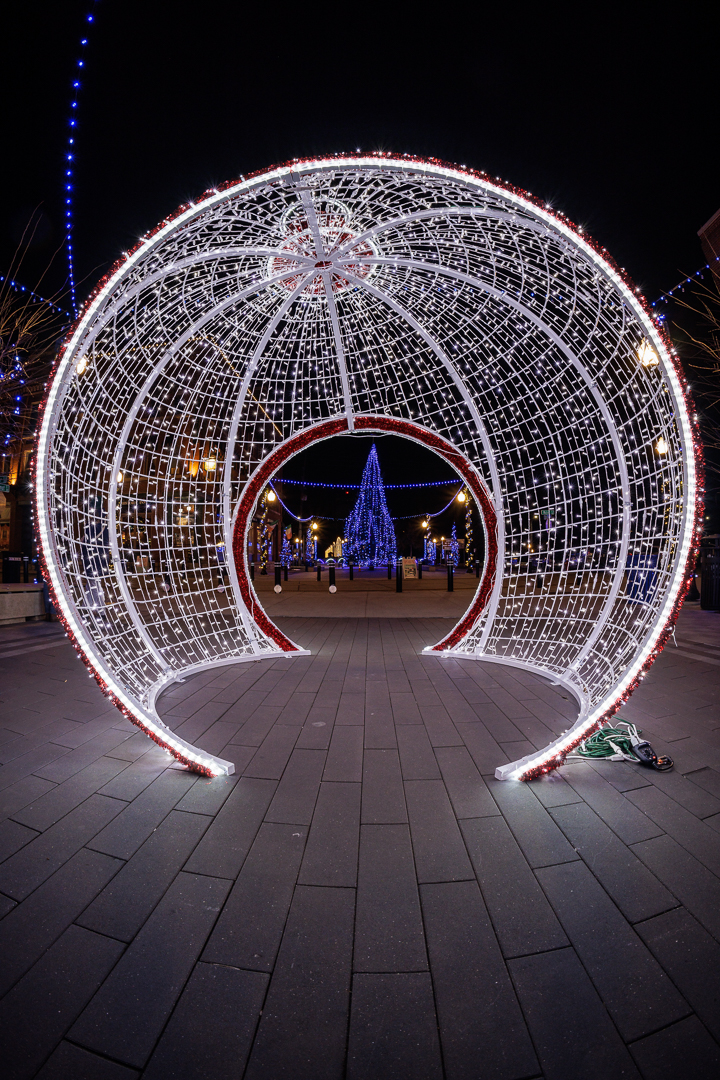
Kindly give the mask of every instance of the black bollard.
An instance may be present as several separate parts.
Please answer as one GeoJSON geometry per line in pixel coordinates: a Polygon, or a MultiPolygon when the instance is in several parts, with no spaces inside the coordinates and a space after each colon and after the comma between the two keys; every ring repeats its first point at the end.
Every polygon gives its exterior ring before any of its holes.
{"type": "Polygon", "coordinates": [[[335,566],[331,565],[329,568],[329,591],[335,591],[335,566]]]}
{"type": "Polygon", "coordinates": [[[254,563],[251,562],[250,567],[250,577],[251,581],[254,580],[255,572],[255,568],[254,563]]]}
{"type": "Polygon", "coordinates": [[[321,565],[318,561],[317,568],[317,581],[320,582],[321,580],[321,565]]]}
{"type": "Polygon", "coordinates": [[[282,575],[282,566],[278,563],[276,563],[274,568],[275,576],[275,586],[281,587],[282,575]]]}
{"type": "Polygon", "coordinates": [[[350,563],[349,566],[349,580],[352,581],[354,580],[354,568],[352,563],[350,563]]]}
{"type": "Polygon", "coordinates": [[[388,580],[391,580],[392,576],[392,565],[390,561],[389,560],[387,567],[387,574],[388,580]]]}
{"type": "Polygon", "coordinates": [[[403,576],[402,561],[398,560],[396,567],[396,592],[399,593],[403,591],[403,576]]]}
{"type": "Polygon", "coordinates": [[[480,579],[480,575],[481,565],[480,560],[476,560],[475,566],[475,570],[476,578],[480,579]]]}
{"type": "Polygon", "coordinates": [[[289,574],[288,566],[289,565],[285,564],[283,570],[284,568],[284,579],[287,583],[288,579],[288,572],[289,574]]]}
{"type": "Polygon", "coordinates": [[[422,575],[423,565],[422,560],[418,560],[418,579],[422,581],[422,575]]]}
{"type": "Polygon", "coordinates": [[[448,562],[447,567],[447,591],[450,592],[454,591],[454,587],[453,564],[448,562]]]}

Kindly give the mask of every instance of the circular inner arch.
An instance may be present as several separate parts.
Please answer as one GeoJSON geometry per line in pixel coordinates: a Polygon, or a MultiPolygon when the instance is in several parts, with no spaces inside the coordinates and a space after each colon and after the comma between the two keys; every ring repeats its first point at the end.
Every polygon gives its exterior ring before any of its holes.
{"type": "MultiPolygon", "coordinates": [[[[449,463],[466,484],[479,509],[485,536],[485,560],[478,588],[465,614],[447,637],[432,648],[437,651],[454,647],[477,621],[490,596],[497,572],[497,519],[486,487],[464,455],[437,435],[415,424],[383,417],[364,416],[355,418],[355,431],[387,432],[403,436],[428,447],[449,463]]],[[[268,617],[252,585],[249,572],[247,539],[254,508],[262,491],[285,463],[312,443],[329,439],[349,430],[347,420],[343,419],[307,429],[280,447],[262,464],[248,484],[237,507],[233,529],[233,556],[240,592],[258,627],[285,652],[297,652],[297,647],[268,617]]]]}

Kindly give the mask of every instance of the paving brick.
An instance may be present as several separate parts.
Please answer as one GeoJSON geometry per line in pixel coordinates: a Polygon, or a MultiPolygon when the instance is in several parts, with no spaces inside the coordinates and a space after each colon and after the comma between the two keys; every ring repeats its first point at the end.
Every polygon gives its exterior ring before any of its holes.
{"type": "Polygon", "coordinates": [[[320,789],[299,877],[300,884],[320,886],[355,887],[357,882],[357,872],[361,799],[361,786],[357,783],[332,783],[322,782],[320,789]]]}
{"type": "Polygon", "coordinates": [[[491,778],[486,781],[489,789],[530,865],[534,868],[578,859],[577,854],[528,786],[519,782],[498,781],[491,778]]]}
{"type": "Polygon", "coordinates": [[[418,882],[469,880],[474,876],[463,840],[442,780],[417,780],[405,782],[405,789],[418,882]]]}
{"type": "Polygon", "coordinates": [[[123,944],[72,925],[0,1003],[0,1031],[5,1032],[5,1044],[2,1049],[3,1075],[7,1080],[30,1080],[48,1057],[72,1022],[116,963],[124,948],[123,944]]]}
{"type": "Polygon", "coordinates": [[[362,692],[348,691],[342,693],[336,718],[336,725],[364,725],[365,703],[364,685],[365,677],[363,669],[361,678],[357,680],[350,680],[362,687],[362,692]]]}
{"type": "Polygon", "coordinates": [[[195,782],[195,776],[188,772],[168,769],[151,784],[100,833],[89,843],[93,848],[119,858],[128,859],[152,833],[195,782]]]}
{"type": "Polygon", "coordinates": [[[538,1063],[487,912],[475,881],[421,886],[421,895],[447,1080],[475,1080],[481,1060],[483,1077],[529,1077],[539,1072],[538,1063]]]}
{"type": "Polygon", "coordinates": [[[381,705],[373,705],[368,700],[365,711],[365,726],[364,745],[366,749],[377,749],[394,748],[397,744],[392,712],[389,703],[381,705]]]}
{"type": "Polygon", "coordinates": [[[245,771],[246,776],[258,778],[279,780],[285,769],[301,730],[300,726],[274,726],[264,740],[245,771]]]}
{"type": "Polygon", "coordinates": [[[630,1048],[645,1080],[676,1080],[678,1076],[695,1077],[709,1077],[718,1075],[720,1068],[720,1048],[696,1017],[688,1017],[682,1021],[637,1042],[630,1048]]]}
{"type": "Polygon", "coordinates": [[[99,757],[89,765],[72,776],[21,810],[14,814],[15,820],[31,828],[44,831],[80,804],[90,795],[94,793],[125,768],[126,764],[106,757],[99,757]]]}
{"type": "Polygon", "coordinates": [[[412,780],[435,779],[440,777],[440,772],[437,761],[425,729],[423,725],[406,725],[397,731],[397,739],[400,758],[402,775],[404,780],[412,780]]]}
{"type": "Polygon", "coordinates": [[[374,1080],[379,1077],[391,1077],[395,1080],[442,1080],[443,1074],[431,980],[428,973],[409,974],[362,974],[354,976],[347,1067],[347,1080],[374,1080]]]}
{"type": "Polygon", "coordinates": [[[585,968],[625,1041],[630,1042],[688,1015],[690,1009],[662,969],[584,864],[572,863],[537,870],[537,876],[585,968]]]}
{"type": "Polygon", "coordinates": [[[434,750],[456,817],[460,819],[496,815],[500,812],[466,747],[439,747],[434,750]]]}
{"type": "Polygon", "coordinates": [[[696,859],[669,836],[665,835],[636,845],[632,849],[654,874],[716,939],[720,941],[720,880],[696,859]]]}
{"type": "Polygon", "coordinates": [[[333,730],[336,711],[336,706],[328,708],[322,708],[315,705],[311,708],[307,719],[302,729],[296,747],[305,749],[328,750],[333,730]]]}
{"type": "Polygon", "coordinates": [[[57,1048],[37,1075],[38,1080],[135,1080],[139,1076],[138,1072],[103,1058],[68,1042],[62,1042],[57,1048]]]}
{"type": "Polygon", "coordinates": [[[68,753],[68,748],[50,743],[43,744],[24,753],[5,765],[0,770],[0,792],[4,791],[45,764],[63,755],[68,753]]]}
{"type": "Polygon", "coordinates": [[[2,958],[0,969],[0,997],[4,995],[32,966],[95,897],[123,865],[120,861],[86,850],[81,850],[0,922],[0,954],[2,958]]]}
{"type": "Polygon", "coordinates": [[[463,821],[461,827],[483,897],[489,911],[504,955],[508,957],[530,954],[568,945],[567,939],[550,905],[505,821],[499,817],[463,821]]]}
{"type": "Polygon", "coordinates": [[[264,972],[272,971],[290,906],[308,830],[298,826],[265,822],[261,827],[203,953],[203,961],[264,972]]]}
{"type": "Polygon", "coordinates": [[[381,750],[371,749],[364,752],[363,766],[362,823],[375,824],[399,823],[408,821],[398,753],[397,750],[381,750]]]}
{"type": "Polygon", "coordinates": [[[296,749],[291,755],[266,815],[266,820],[294,824],[310,825],[326,759],[326,752],[321,750],[296,749]]]}
{"type": "Polygon", "coordinates": [[[457,729],[462,741],[467,748],[479,772],[484,775],[492,775],[497,767],[508,760],[506,755],[482,722],[458,724],[457,729]]]}
{"type": "Polygon", "coordinates": [[[259,1027],[244,1080],[268,1080],[284,1076],[296,1080],[339,1080],[343,1076],[349,1009],[354,894],[352,890],[299,886],[296,890],[276,966],[266,998],[259,1027]]]}
{"type": "Polygon", "coordinates": [[[172,811],[111,881],[75,921],[87,928],[127,942],[131,941],[181,869],[208,826],[208,819],[172,811]]]}
{"type": "Polygon", "coordinates": [[[33,775],[29,775],[24,777],[11,786],[0,792],[0,819],[4,819],[10,816],[15,815],[25,807],[53,790],[56,786],[53,782],[39,778],[33,775]]]}
{"type": "Polygon", "coordinates": [[[322,780],[332,782],[360,782],[362,778],[363,748],[363,729],[358,726],[340,726],[336,725],[333,730],[322,780]]]}
{"type": "Polygon", "coordinates": [[[716,875],[720,875],[720,835],[714,830],[700,821],[689,811],[655,787],[653,786],[628,793],[627,797],[645,813],[665,832],[676,840],[716,875]]]}
{"type": "Polygon", "coordinates": [[[220,809],[232,791],[239,778],[237,775],[222,775],[211,778],[205,777],[199,777],[177,805],[175,809],[191,813],[196,813],[214,816],[220,809]]]}
{"type": "Polygon", "coordinates": [[[637,925],[635,929],[694,1010],[716,1039],[720,1040],[720,945],[685,909],[679,908],[637,925]]]}
{"type": "Polygon", "coordinates": [[[417,701],[422,716],[423,722],[433,747],[462,745],[463,738],[460,734],[449,713],[441,704],[433,705],[425,703],[425,695],[417,701]]]}
{"type": "Polygon", "coordinates": [[[181,873],[107,979],[70,1030],[69,1038],[87,1048],[136,1068],[144,1066],[181,992],[230,888],[230,882],[181,873]]]}
{"type": "Polygon", "coordinates": [[[412,725],[422,724],[422,718],[414,695],[410,692],[390,692],[390,697],[391,707],[395,726],[412,725]]]}
{"type": "Polygon", "coordinates": [[[720,799],[720,771],[712,768],[704,768],[687,774],[687,779],[719,799],[720,799]]]}
{"type": "Polygon", "coordinates": [[[552,815],[578,853],[630,922],[646,919],[677,906],[677,900],[658,880],[637,857],[585,803],[552,808],[552,815]]]}
{"type": "Polygon", "coordinates": [[[277,786],[276,782],[243,777],[238,782],[186,865],[186,871],[234,879],[237,875],[253,842],[277,786]]]}
{"type": "Polygon", "coordinates": [[[111,757],[115,757],[123,761],[132,762],[139,759],[152,748],[153,744],[148,735],[140,731],[123,740],[113,749],[107,751],[107,756],[111,757]]]}
{"type": "Polygon", "coordinates": [[[568,948],[511,960],[509,968],[539,1058],[543,1076],[547,1080],[608,1080],[615,1077],[625,1080],[640,1080],[640,1075],[590,980],[573,950],[568,948]]]}
{"type": "Polygon", "coordinates": [[[557,769],[540,778],[528,782],[528,785],[540,802],[546,809],[558,806],[582,802],[579,795],[575,791],[559,773],[557,769]]]}
{"type": "Polygon", "coordinates": [[[115,778],[110,781],[100,790],[101,794],[129,802],[133,800],[169,766],[172,760],[168,754],[159,747],[154,747],[133,763],[125,765],[115,778]]]}
{"type": "Polygon", "coordinates": [[[35,831],[10,820],[0,821],[0,863],[8,858],[23,847],[39,834],[35,831]]]}
{"type": "Polygon", "coordinates": [[[579,794],[626,844],[633,844],[660,835],[662,831],[624,795],[617,791],[591,768],[582,764],[575,764],[565,769],[565,777],[571,785],[579,794]]]}
{"type": "Polygon", "coordinates": [[[82,804],[3,863],[0,867],[0,890],[16,900],[22,900],[54,873],[124,808],[125,804],[96,794],[91,796],[82,804]]]}
{"type": "Polygon", "coordinates": [[[36,771],[36,775],[60,784],[82,770],[106,753],[114,749],[128,738],[125,733],[110,728],[36,771]]]}
{"type": "Polygon", "coordinates": [[[404,825],[362,825],[361,830],[355,935],[354,970],[368,972],[422,971],[428,967],[413,856],[408,827],[404,825]]]}
{"type": "Polygon", "coordinates": [[[243,1073],[268,984],[268,976],[262,973],[200,963],[195,968],[157,1047],[143,1073],[143,1080],[163,1080],[182,1076],[183,1080],[235,1080],[243,1073]]]}

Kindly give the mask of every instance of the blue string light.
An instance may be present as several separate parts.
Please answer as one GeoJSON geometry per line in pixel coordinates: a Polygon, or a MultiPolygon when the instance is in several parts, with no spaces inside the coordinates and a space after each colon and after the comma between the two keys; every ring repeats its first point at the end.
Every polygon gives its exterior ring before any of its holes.
{"type": "Polygon", "coordinates": [[[70,313],[62,309],[57,305],[36,293],[29,288],[15,281],[0,275],[0,283],[5,284],[19,294],[23,294],[31,299],[32,302],[41,303],[70,318],[70,313]]]}
{"type": "MultiPolygon", "coordinates": [[[[651,304],[651,308],[655,308],[658,304],[663,303],[667,304],[670,297],[675,293],[679,291],[684,291],[685,287],[693,282],[698,276],[702,281],[702,275],[705,270],[711,270],[713,265],[720,261],[720,256],[717,256],[711,263],[707,263],[702,267],[696,271],[692,277],[683,278],[679,283],[651,304]]],[[[661,318],[665,316],[658,316],[661,318]]]]}
{"type": "MultiPolygon", "coordinates": [[[[75,283],[73,253],[73,231],[74,223],[73,216],[74,163],[76,159],[76,138],[78,127],[78,116],[79,94],[81,87],[81,74],[86,62],[83,58],[88,39],[85,33],[80,39],[81,54],[76,63],[71,88],[71,96],[69,120],[68,124],[69,130],[65,162],[64,181],[65,229],[66,250],[68,261],[68,275],[70,295],[73,312],[77,317],[76,287],[75,283]]],[[[89,24],[94,23],[94,14],[86,14],[85,22],[89,24]]]]}
{"type": "MultiPolygon", "coordinates": [[[[276,477],[275,482],[311,487],[360,490],[361,484],[331,484],[327,483],[285,479],[276,477]]],[[[437,486],[447,486],[457,482],[457,478],[439,481],[408,484],[384,484],[385,490],[393,490],[417,488],[437,486]]]]}

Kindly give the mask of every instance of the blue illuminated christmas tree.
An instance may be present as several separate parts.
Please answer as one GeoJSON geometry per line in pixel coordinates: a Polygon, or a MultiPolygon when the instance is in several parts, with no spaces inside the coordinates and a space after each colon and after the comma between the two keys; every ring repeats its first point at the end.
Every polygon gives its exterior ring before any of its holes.
{"type": "Polygon", "coordinates": [[[450,541],[450,551],[448,560],[453,566],[457,566],[459,562],[459,546],[456,531],[456,526],[453,522],[450,541]]]}
{"type": "Polygon", "coordinates": [[[286,530],[283,535],[282,546],[280,556],[280,561],[283,566],[290,566],[292,558],[292,551],[290,539],[288,535],[289,530],[286,530]]]}
{"type": "Polygon", "coordinates": [[[345,523],[345,539],[343,545],[344,554],[364,566],[378,566],[396,559],[396,540],[394,526],[388,511],[376,447],[373,443],[362,477],[359,495],[355,507],[345,523]]]}

